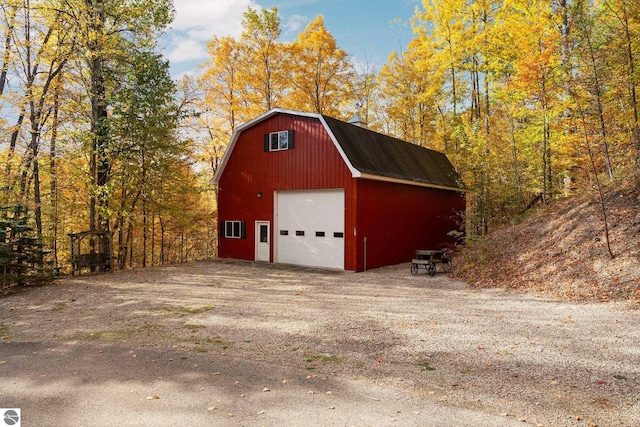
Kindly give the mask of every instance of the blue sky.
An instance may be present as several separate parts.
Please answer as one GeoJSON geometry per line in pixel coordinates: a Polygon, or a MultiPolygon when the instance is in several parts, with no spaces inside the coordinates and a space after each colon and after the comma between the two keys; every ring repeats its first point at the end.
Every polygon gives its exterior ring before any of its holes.
{"type": "Polygon", "coordinates": [[[307,24],[319,15],[323,15],[326,29],[336,38],[338,46],[350,53],[357,62],[374,63],[378,70],[393,50],[401,52],[412,38],[409,20],[413,15],[415,7],[421,5],[421,0],[277,0],[273,1],[261,0],[174,0],[176,11],[176,19],[163,40],[163,52],[170,61],[173,78],[185,73],[198,73],[197,65],[207,61],[206,44],[214,35],[239,37],[242,30],[241,26],[242,16],[249,6],[256,9],[277,7],[281,21],[282,33],[281,40],[287,42],[295,40],[299,32],[304,30],[307,24]]]}

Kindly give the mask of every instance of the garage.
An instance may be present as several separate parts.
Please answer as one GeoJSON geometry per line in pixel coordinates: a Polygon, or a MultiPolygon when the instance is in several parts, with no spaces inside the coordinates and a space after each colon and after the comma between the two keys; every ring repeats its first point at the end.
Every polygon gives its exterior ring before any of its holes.
{"type": "Polygon", "coordinates": [[[276,214],[276,229],[274,234],[276,249],[276,262],[281,263],[330,268],[344,269],[344,210],[345,202],[344,189],[294,191],[276,192],[275,208],[276,214]]]}
{"type": "Polygon", "coordinates": [[[321,114],[274,109],[236,128],[212,181],[217,188],[218,258],[323,267],[346,271],[359,271],[410,261],[417,248],[438,248],[456,244],[459,235],[464,235],[463,222],[466,203],[466,191],[459,175],[445,154],[321,114]]]}

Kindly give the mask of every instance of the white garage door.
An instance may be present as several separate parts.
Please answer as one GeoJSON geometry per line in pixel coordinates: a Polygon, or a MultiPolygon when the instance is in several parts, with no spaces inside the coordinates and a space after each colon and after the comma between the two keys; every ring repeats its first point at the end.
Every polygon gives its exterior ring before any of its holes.
{"type": "Polygon", "coordinates": [[[344,189],[336,190],[292,191],[277,193],[277,229],[274,234],[277,240],[277,262],[301,265],[344,269],[344,189]]]}

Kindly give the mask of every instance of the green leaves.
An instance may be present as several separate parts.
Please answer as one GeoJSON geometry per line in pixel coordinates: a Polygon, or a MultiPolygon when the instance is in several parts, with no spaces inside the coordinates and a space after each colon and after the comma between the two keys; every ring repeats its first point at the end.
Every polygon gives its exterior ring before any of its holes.
{"type": "Polygon", "coordinates": [[[4,291],[15,285],[24,285],[52,281],[53,277],[44,261],[45,252],[42,243],[36,236],[33,217],[24,207],[16,206],[12,207],[0,207],[0,292],[4,291]]]}

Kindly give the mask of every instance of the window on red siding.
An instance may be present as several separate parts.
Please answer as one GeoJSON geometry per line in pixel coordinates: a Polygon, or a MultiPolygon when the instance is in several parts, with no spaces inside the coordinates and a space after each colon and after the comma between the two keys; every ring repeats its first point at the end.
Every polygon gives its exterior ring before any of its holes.
{"type": "Polygon", "coordinates": [[[264,143],[264,151],[279,151],[293,149],[294,147],[294,140],[293,136],[294,132],[293,130],[289,130],[285,131],[282,131],[265,134],[264,143]]]}
{"type": "Polygon", "coordinates": [[[223,229],[223,233],[224,233],[222,237],[229,238],[233,238],[242,239],[246,238],[246,225],[245,221],[224,221],[223,229]]]}

